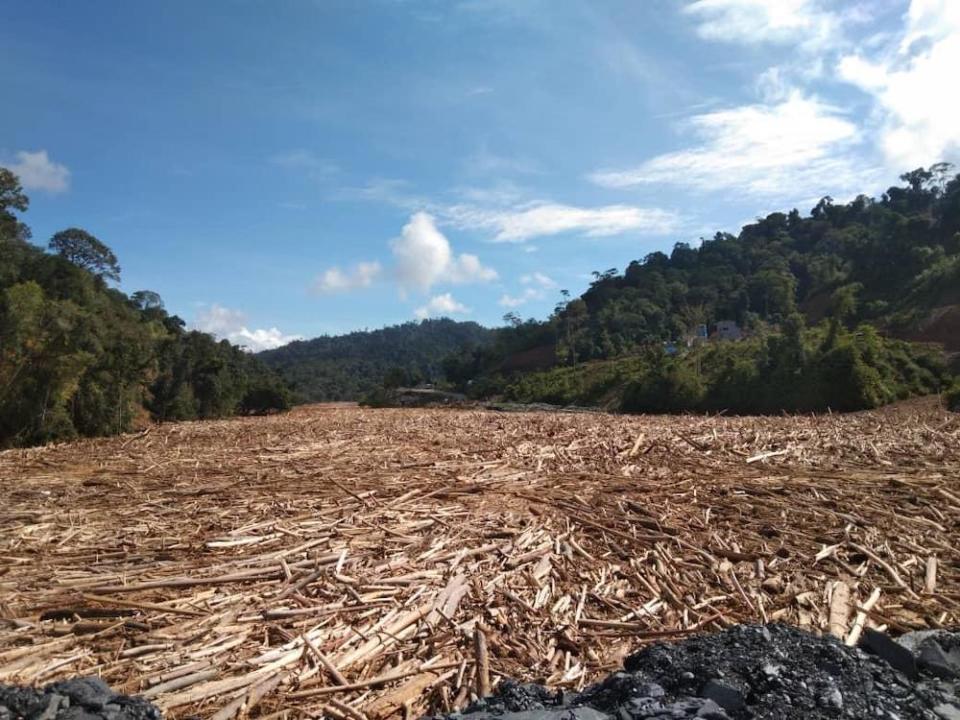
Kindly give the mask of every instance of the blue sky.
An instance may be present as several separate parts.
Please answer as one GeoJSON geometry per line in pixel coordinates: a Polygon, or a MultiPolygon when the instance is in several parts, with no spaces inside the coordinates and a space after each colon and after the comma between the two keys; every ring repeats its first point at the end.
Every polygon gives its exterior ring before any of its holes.
{"type": "Polygon", "coordinates": [[[583,291],[592,270],[621,269],[633,258],[739,226],[766,212],[794,207],[806,212],[822,194],[841,199],[881,191],[906,170],[960,155],[960,100],[953,89],[960,60],[960,2],[949,0],[350,0],[272,2],[267,0],[55,3],[8,3],[0,29],[4,109],[0,114],[0,163],[18,171],[33,203],[25,218],[39,244],[62,227],[82,226],[112,247],[121,258],[124,290],[153,289],[186,321],[258,350],[289,340],[442,315],[494,324],[508,311],[544,318],[562,290],[583,291]]]}

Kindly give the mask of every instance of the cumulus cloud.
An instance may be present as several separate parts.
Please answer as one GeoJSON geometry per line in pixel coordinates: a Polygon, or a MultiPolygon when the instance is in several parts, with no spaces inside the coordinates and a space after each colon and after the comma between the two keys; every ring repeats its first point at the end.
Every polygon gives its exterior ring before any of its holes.
{"type": "Polygon", "coordinates": [[[525,242],[534,238],[572,232],[578,232],[591,237],[618,235],[628,231],[652,234],[667,234],[677,227],[679,219],[674,213],[656,208],[643,208],[625,205],[610,205],[592,208],[586,208],[554,203],[538,203],[512,208],[489,208],[472,205],[455,205],[447,209],[446,216],[453,225],[463,229],[478,229],[491,231],[495,242],[525,242]]]}
{"type": "Polygon", "coordinates": [[[415,310],[415,317],[422,320],[431,317],[442,317],[460,314],[466,314],[470,312],[470,309],[454,299],[451,293],[445,293],[431,298],[424,306],[420,307],[415,310]]]}
{"type": "Polygon", "coordinates": [[[497,278],[496,271],[482,264],[477,256],[470,254],[455,255],[447,238],[437,227],[434,216],[425,212],[416,212],[402,229],[401,236],[391,243],[397,280],[402,291],[420,291],[425,292],[438,283],[451,283],[458,284],[488,282],[497,278]]]}
{"type": "Polygon", "coordinates": [[[369,287],[379,275],[382,269],[379,262],[374,261],[370,262],[360,262],[350,271],[345,272],[337,266],[333,266],[322,273],[316,280],[313,287],[314,291],[321,294],[334,294],[369,287]]]}
{"type": "Polygon", "coordinates": [[[706,40],[736,43],[754,43],[800,44],[815,50],[834,41],[841,25],[841,16],[827,8],[821,0],[696,0],[684,6],[684,13],[694,18],[698,35],[706,40]]]}
{"type": "Polygon", "coordinates": [[[245,313],[216,304],[214,304],[198,313],[193,326],[198,330],[212,334],[221,339],[225,339],[252,352],[276,348],[294,341],[304,339],[299,335],[285,335],[277,327],[249,329],[246,324],[245,313]]]}
{"type": "Polygon", "coordinates": [[[781,102],[747,105],[694,116],[688,122],[699,142],[689,148],[657,156],[632,169],[597,171],[589,177],[603,187],[620,188],[652,183],[678,185],[704,191],[733,190],[754,196],[787,200],[818,197],[826,192],[842,195],[856,192],[867,183],[872,171],[860,163],[855,170],[849,152],[862,139],[858,127],[832,106],[794,90],[781,102]]]}
{"type": "Polygon", "coordinates": [[[954,0],[912,0],[905,17],[903,29],[872,56],[856,54],[843,57],[837,67],[840,79],[852,84],[873,97],[880,118],[879,143],[890,167],[902,170],[958,157],[960,148],[960,94],[949,90],[956,81],[957,70],[960,66],[960,4],[954,0]]]}
{"type": "Polygon", "coordinates": [[[65,192],[69,187],[70,171],[65,165],[51,161],[46,150],[40,150],[36,152],[20,151],[15,154],[16,161],[8,165],[9,169],[18,176],[23,187],[27,190],[40,190],[55,193],[65,192]]]}

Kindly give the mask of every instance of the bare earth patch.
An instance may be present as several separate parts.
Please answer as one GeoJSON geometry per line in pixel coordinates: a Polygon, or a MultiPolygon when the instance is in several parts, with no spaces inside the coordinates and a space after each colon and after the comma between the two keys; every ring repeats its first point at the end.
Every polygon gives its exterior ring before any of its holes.
{"type": "Polygon", "coordinates": [[[170,717],[297,716],[320,712],[353,720],[458,707],[503,676],[577,688],[619,667],[624,655],[647,643],[746,622],[778,621],[851,638],[866,624],[892,631],[956,625],[960,618],[960,421],[929,402],[846,416],[759,418],[643,417],[438,410],[372,410],[340,406],[309,406],[278,417],[167,425],[136,435],[0,454],[0,682],[43,683],[75,675],[98,675],[121,691],[146,694],[170,717]]]}

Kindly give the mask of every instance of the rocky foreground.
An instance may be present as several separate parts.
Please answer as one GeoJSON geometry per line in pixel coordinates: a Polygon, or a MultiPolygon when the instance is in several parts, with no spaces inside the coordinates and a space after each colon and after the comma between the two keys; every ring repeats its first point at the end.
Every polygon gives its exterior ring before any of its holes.
{"type": "MultiPolygon", "coordinates": [[[[464,711],[430,720],[640,720],[659,718],[705,718],[715,720],[750,718],[814,719],[819,718],[859,718],[960,720],[960,633],[926,631],[907,634],[895,641],[880,632],[867,630],[858,648],[847,647],[831,637],[818,637],[785,625],[739,626],[720,633],[693,638],[673,644],[657,644],[627,658],[624,669],[580,693],[553,691],[539,685],[502,681],[495,695],[476,701],[464,711]]],[[[0,685],[0,720],[160,720],[161,712],[144,700],[115,694],[97,677],[53,683],[42,690],[0,685]]]]}
{"type": "Polygon", "coordinates": [[[640,720],[656,718],[708,718],[715,720],[750,718],[860,718],[960,720],[960,634],[933,631],[911,633],[894,641],[884,634],[868,630],[858,648],[850,648],[829,637],[819,637],[782,625],[739,626],[718,634],[694,638],[676,644],[655,644],[627,658],[624,669],[580,693],[556,693],[536,685],[503,683],[495,696],[476,702],[465,711],[447,718],[526,720],[640,720]]]}

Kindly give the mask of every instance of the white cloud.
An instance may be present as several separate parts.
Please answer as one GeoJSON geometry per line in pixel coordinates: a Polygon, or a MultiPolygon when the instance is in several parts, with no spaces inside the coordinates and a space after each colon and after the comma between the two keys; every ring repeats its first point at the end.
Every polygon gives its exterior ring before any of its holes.
{"type": "Polygon", "coordinates": [[[557,287],[557,283],[551,278],[542,272],[537,271],[529,274],[521,275],[520,280],[521,284],[525,286],[522,292],[518,295],[503,294],[498,301],[501,306],[507,308],[517,308],[532,301],[544,299],[547,295],[547,291],[557,287]]]}
{"type": "Polygon", "coordinates": [[[382,269],[379,262],[360,262],[350,272],[344,272],[337,266],[332,267],[323,272],[316,280],[313,287],[314,291],[321,294],[331,294],[369,287],[379,275],[382,269]]]}
{"type": "Polygon", "coordinates": [[[813,49],[821,48],[835,40],[841,21],[840,15],[825,9],[820,0],[695,0],[684,7],[683,11],[698,21],[697,32],[703,39],[741,44],[746,43],[769,43],[801,45],[813,49]]]}
{"type": "Polygon", "coordinates": [[[781,103],[748,105],[694,116],[689,122],[700,143],[690,148],[657,156],[632,169],[599,171],[590,176],[594,182],[604,187],[620,188],[652,183],[678,185],[704,191],[733,190],[755,196],[788,200],[816,198],[828,192],[840,196],[858,191],[870,182],[872,170],[852,161],[849,151],[862,139],[858,127],[835,108],[794,90],[781,103]]]}
{"type": "Polygon", "coordinates": [[[18,176],[23,187],[27,190],[40,190],[57,193],[66,191],[69,187],[70,171],[65,165],[51,161],[46,150],[40,150],[36,152],[20,151],[16,153],[17,161],[8,165],[9,169],[18,176]]]}
{"type": "Polygon", "coordinates": [[[950,90],[956,83],[957,70],[960,66],[960,3],[955,0],[913,0],[904,19],[904,28],[871,58],[851,54],[842,58],[837,68],[840,79],[856,86],[874,98],[880,126],[879,143],[891,169],[903,171],[960,156],[960,94],[950,90]]]}
{"type": "Polygon", "coordinates": [[[450,282],[460,284],[479,282],[487,282],[497,279],[498,275],[496,271],[489,267],[484,266],[476,255],[464,253],[451,261],[448,269],[450,282]]]}
{"type": "Polygon", "coordinates": [[[434,223],[459,229],[492,232],[492,241],[522,243],[534,238],[570,232],[578,232],[592,237],[617,235],[628,231],[656,235],[668,234],[679,226],[680,218],[674,213],[658,208],[646,208],[620,204],[595,207],[581,207],[540,200],[531,200],[528,192],[509,181],[501,181],[488,188],[458,188],[455,192],[460,202],[436,202],[408,192],[406,182],[394,179],[374,181],[361,188],[341,192],[340,197],[379,201],[430,216],[434,223]]]}
{"type": "Polygon", "coordinates": [[[470,309],[454,299],[450,293],[445,293],[431,298],[426,305],[420,307],[415,310],[415,317],[422,320],[431,317],[438,317],[469,313],[470,309]]]}
{"type": "Polygon", "coordinates": [[[194,327],[200,331],[210,333],[221,339],[225,339],[252,352],[276,348],[294,341],[304,339],[299,335],[285,335],[277,327],[250,329],[246,326],[246,317],[242,312],[214,304],[197,314],[194,327]]]}
{"type": "Polygon", "coordinates": [[[462,283],[487,282],[497,278],[497,271],[483,265],[477,256],[469,254],[455,255],[448,240],[437,227],[433,216],[425,212],[416,212],[402,229],[401,236],[390,243],[395,260],[397,280],[402,291],[415,290],[425,292],[438,283],[462,283]]]}
{"type": "Polygon", "coordinates": [[[521,276],[520,280],[523,285],[537,285],[545,289],[552,289],[558,286],[554,280],[542,272],[537,271],[532,273],[521,276]]]}
{"type": "Polygon", "coordinates": [[[520,295],[514,296],[507,293],[502,295],[498,302],[502,307],[509,308],[517,308],[533,300],[542,299],[544,295],[543,291],[533,288],[526,288],[520,295]]]}
{"type": "Polygon", "coordinates": [[[591,237],[618,235],[628,231],[653,234],[666,234],[675,229],[680,219],[673,213],[656,208],[642,208],[625,205],[611,205],[592,208],[585,208],[554,203],[535,203],[509,209],[488,208],[471,205],[457,205],[447,208],[447,217],[452,224],[463,229],[479,229],[492,231],[494,242],[524,242],[533,238],[569,232],[579,232],[591,237]]]}

